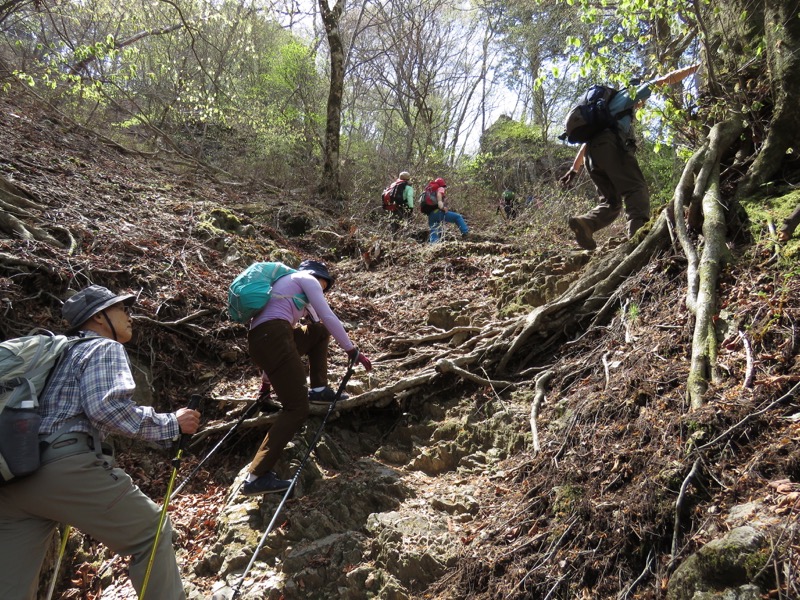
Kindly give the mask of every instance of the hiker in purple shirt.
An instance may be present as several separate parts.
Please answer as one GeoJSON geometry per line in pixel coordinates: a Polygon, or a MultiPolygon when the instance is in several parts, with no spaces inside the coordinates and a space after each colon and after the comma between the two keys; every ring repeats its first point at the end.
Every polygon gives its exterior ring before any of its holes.
{"type": "Polygon", "coordinates": [[[327,384],[327,358],[330,335],[350,357],[357,356],[357,361],[367,370],[372,369],[370,360],[358,351],[324,297],[324,293],[332,287],[334,280],[324,263],[312,260],[301,262],[298,271],[281,277],[274,283],[269,302],[250,322],[248,337],[249,354],[274,389],[281,408],[249,467],[249,472],[245,483],[242,487],[242,494],[248,496],[282,492],[288,489],[291,481],[279,479],[273,470],[283,450],[308,417],[310,403],[329,406],[336,394],[327,384]],[[311,390],[306,385],[306,370],[301,356],[308,356],[311,390]],[[301,318],[307,315],[313,320],[309,325],[299,325],[301,318]]]}

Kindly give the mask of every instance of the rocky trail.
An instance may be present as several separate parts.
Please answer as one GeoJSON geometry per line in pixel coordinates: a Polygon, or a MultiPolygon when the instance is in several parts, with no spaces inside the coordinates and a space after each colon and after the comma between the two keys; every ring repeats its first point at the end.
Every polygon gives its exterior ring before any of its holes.
{"type": "MultiPolygon", "coordinates": [[[[426,229],[419,215],[406,235],[393,240],[363,206],[328,207],[303,195],[213,179],[164,157],[144,157],[109,145],[54,113],[6,99],[0,117],[3,139],[0,162],[4,193],[29,203],[16,218],[47,230],[56,242],[15,236],[0,238],[0,333],[6,338],[26,333],[34,324],[60,331],[58,306],[66,290],[93,282],[138,293],[134,340],[129,349],[142,391],[139,400],[170,410],[185,405],[191,392],[203,394],[204,430],[194,438],[180,472],[190,472],[257,396],[260,381],[246,354],[245,329],[224,317],[226,285],[251,260],[317,258],[329,262],[338,278],[330,303],[375,367],[371,373],[356,371],[320,442],[241,589],[241,598],[379,599],[799,598],[796,516],[800,494],[797,319],[800,314],[795,243],[777,250],[766,235],[732,249],[736,259],[720,277],[721,305],[715,323],[720,342],[717,373],[704,408],[689,412],[685,396],[691,340],[691,319],[683,303],[686,264],[677,246],[667,243],[624,279],[600,318],[563,323],[556,312],[502,373],[491,353],[538,308],[546,310],[626,245],[608,238],[593,255],[573,249],[559,220],[546,229],[533,228],[540,215],[522,214],[511,235],[486,222],[469,242],[449,241],[431,248],[419,243],[426,229]]],[[[280,500],[244,498],[238,492],[241,476],[273,417],[264,412],[242,424],[169,505],[189,598],[229,597],[280,500]]],[[[55,598],[134,599],[122,560],[79,533],[72,533],[55,598]]],[[[162,500],[171,468],[169,454],[120,441],[120,461],[150,497],[162,500]]],[[[324,413],[314,409],[305,429],[287,449],[277,470],[285,477],[293,474],[324,413]]],[[[331,384],[345,375],[346,355],[333,350],[331,384]]]]}

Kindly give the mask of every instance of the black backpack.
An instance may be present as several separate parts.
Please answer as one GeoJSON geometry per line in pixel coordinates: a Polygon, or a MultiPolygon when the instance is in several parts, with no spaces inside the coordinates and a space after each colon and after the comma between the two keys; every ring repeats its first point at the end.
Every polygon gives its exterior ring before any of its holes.
{"type": "Polygon", "coordinates": [[[562,140],[566,140],[571,143],[582,143],[590,141],[594,136],[607,129],[615,129],[617,125],[617,119],[628,111],[623,112],[616,116],[612,115],[609,109],[610,102],[617,94],[618,90],[602,85],[592,85],[580,102],[570,110],[565,121],[565,132],[558,138],[562,140]]]}
{"type": "Polygon", "coordinates": [[[403,194],[406,187],[409,184],[407,180],[398,179],[383,190],[382,197],[382,201],[383,209],[392,212],[400,208],[400,211],[408,207],[403,201],[403,194]]]}

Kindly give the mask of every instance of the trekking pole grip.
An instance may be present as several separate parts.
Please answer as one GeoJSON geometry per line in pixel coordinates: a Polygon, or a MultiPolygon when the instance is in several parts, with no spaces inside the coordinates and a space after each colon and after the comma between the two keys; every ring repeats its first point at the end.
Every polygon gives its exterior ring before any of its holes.
{"type": "MultiPolygon", "coordinates": [[[[202,398],[199,394],[193,394],[190,398],[187,408],[195,411],[199,410],[202,398]]],[[[181,435],[180,445],[181,443],[181,449],[183,449],[188,441],[192,436],[192,434],[187,434],[185,433],[181,435]]]]}
{"type": "MultiPolygon", "coordinates": [[[[192,434],[183,433],[180,437],[177,454],[176,455],[172,462],[174,467],[178,468],[185,446],[190,438],[192,437],[192,434]]],[[[193,410],[198,410],[200,406],[202,398],[199,394],[193,394],[190,398],[187,408],[193,410]]]]}

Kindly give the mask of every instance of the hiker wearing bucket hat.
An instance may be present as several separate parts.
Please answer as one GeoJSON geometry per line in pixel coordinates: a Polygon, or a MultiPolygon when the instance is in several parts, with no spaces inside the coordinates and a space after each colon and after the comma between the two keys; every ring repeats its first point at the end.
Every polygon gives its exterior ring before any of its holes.
{"type": "Polygon", "coordinates": [[[141,589],[155,539],[159,540],[150,576],[160,584],[145,593],[147,600],[185,600],[185,594],[171,541],[172,535],[168,519],[157,539],[162,511],[133,482],[129,475],[115,465],[112,447],[104,441],[112,433],[170,446],[181,433],[194,433],[199,425],[199,412],[185,408],[172,413],[158,413],[151,407],[141,407],[132,400],[135,386],[124,344],[132,338],[132,321],[128,311],[135,298],[130,294],[117,295],[102,286],[92,285],[74,294],[61,308],[70,330],[84,340],[71,346],[51,373],[47,387],[40,398],[40,439],[46,439],[41,452],[41,467],[32,474],[0,488],[0,555],[4,567],[0,571],[0,598],[36,598],[38,575],[58,523],[70,524],[121,555],[131,556],[129,575],[136,592],[141,589]]]}
{"type": "Polygon", "coordinates": [[[336,393],[328,386],[327,375],[328,346],[331,335],[350,358],[354,357],[367,370],[371,369],[371,361],[359,352],[323,295],[332,288],[335,280],[324,263],[314,260],[305,260],[299,265],[298,271],[282,276],[274,282],[269,300],[264,308],[251,320],[248,335],[248,347],[250,356],[276,394],[281,409],[249,466],[246,481],[242,487],[242,493],[249,496],[282,492],[288,489],[291,481],[279,479],[274,470],[283,450],[308,417],[310,404],[329,406],[336,393]],[[306,384],[306,370],[302,356],[308,356],[310,391],[306,384]],[[299,325],[302,318],[308,316],[312,323],[299,325]],[[298,309],[297,297],[303,299],[298,309]]]}
{"type": "MultiPolygon", "coordinates": [[[[68,334],[74,333],[87,324],[93,317],[97,320],[101,320],[100,324],[107,326],[112,339],[124,343],[130,340],[131,327],[129,318],[122,334],[128,333],[127,339],[119,340],[117,331],[108,315],[107,310],[119,304],[123,304],[123,308],[133,306],[135,299],[134,294],[117,295],[106,288],[98,285],[92,285],[75,294],[65,302],[62,308],[62,314],[69,324],[68,334]]],[[[116,314],[113,310],[109,312],[116,314]]]]}

